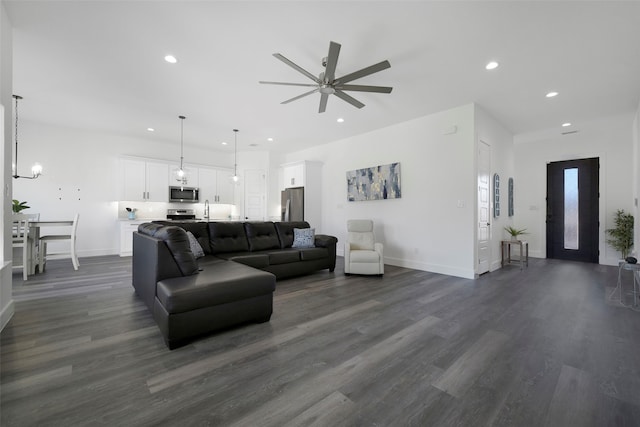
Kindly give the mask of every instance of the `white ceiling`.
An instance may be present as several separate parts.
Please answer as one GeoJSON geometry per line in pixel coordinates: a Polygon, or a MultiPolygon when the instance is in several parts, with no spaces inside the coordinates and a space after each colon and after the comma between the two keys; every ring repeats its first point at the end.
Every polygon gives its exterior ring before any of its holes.
{"type": "Polygon", "coordinates": [[[14,29],[14,92],[24,97],[20,105],[20,118],[145,138],[179,141],[179,115],[185,115],[185,144],[228,150],[219,143],[233,140],[232,128],[239,128],[238,149],[257,143],[257,149],[293,151],[361,133],[476,101],[515,134],[556,127],[569,120],[575,127],[590,119],[636,111],[640,94],[640,2],[582,1],[467,1],[299,1],[295,2],[253,1],[3,1],[14,29]],[[367,105],[359,110],[331,95],[325,114],[318,114],[318,93],[283,106],[279,103],[308,90],[300,87],[260,85],[259,80],[309,83],[308,79],[272,56],[276,51],[316,75],[331,40],[342,44],[336,75],[344,75],[388,58],[391,68],[351,83],[393,86],[392,94],[349,93],[367,105]],[[483,68],[489,60],[496,60],[502,65],[491,73],[483,68]],[[172,66],[162,59],[170,53],[180,61],[172,66]],[[561,94],[549,100],[544,95],[553,89],[561,94]],[[152,135],[146,127],[157,129],[152,135]]]}

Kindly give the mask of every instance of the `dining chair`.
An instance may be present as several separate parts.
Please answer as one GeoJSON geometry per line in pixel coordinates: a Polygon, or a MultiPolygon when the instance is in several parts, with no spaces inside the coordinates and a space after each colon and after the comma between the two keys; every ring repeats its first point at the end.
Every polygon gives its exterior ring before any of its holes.
{"type": "Polygon", "coordinates": [[[13,262],[13,267],[21,267],[23,270],[23,280],[28,281],[28,242],[29,216],[25,214],[14,214],[12,217],[12,248],[22,248],[22,255],[21,264],[16,264],[15,258],[13,262]]]}
{"type": "Polygon", "coordinates": [[[56,253],[56,255],[69,255],[72,261],[74,270],[78,270],[79,266],[76,250],[76,239],[79,214],[76,214],[71,227],[71,234],[66,234],[44,235],[39,238],[39,250],[40,256],[38,264],[40,272],[44,272],[46,264],[47,250],[47,243],[51,242],[70,241],[70,252],[56,253]]]}

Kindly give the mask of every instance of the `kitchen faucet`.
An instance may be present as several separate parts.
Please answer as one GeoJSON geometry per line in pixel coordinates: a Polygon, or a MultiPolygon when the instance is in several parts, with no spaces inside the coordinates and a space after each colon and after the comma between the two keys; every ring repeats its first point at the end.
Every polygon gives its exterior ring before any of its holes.
{"type": "Polygon", "coordinates": [[[208,221],[210,217],[209,204],[208,198],[204,203],[205,203],[204,212],[204,218],[208,221]]]}

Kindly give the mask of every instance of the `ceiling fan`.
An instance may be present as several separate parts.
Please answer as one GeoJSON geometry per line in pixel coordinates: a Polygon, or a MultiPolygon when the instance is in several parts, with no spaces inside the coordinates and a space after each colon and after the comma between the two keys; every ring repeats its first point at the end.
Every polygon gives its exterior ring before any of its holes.
{"type": "Polygon", "coordinates": [[[363,108],[364,104],[346,93],[344,91],[356,91],[365,92],[388,93],[392,92],[392,87],[357,85],[346,84],[352,81],[386,69],[390,67],[390,62],[386,60],[338,78],[335,78],[335,72],[341,45],[331,40],[329,48],[328,56],[322,59],[322,64],[325,70],[317,77],[288,59],[279,53],[275,53],[272,55],[312,80],[313,84],[264,81],[260,81],[261,84],[269,84],[295,86],[313,87],[314,89],[292,98],[284,101],[280,104],[286,104],[317,92],[321,94],[319,109],[319,113],[325,112],[329,95],[333,94],[357,108],[363,108]]]}

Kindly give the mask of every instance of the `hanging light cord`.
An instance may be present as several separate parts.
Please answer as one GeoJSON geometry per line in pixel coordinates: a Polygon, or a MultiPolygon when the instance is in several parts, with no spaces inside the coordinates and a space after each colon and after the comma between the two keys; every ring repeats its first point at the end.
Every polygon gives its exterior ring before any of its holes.
{"type": "Polygon", "coordinates": [[[180,166],[180,170],[183,171],[183,127],[185,116],[179,116],[179,117],[181,120],[181,149],[180,166]]]}
{"type": "Polygon", "coordinates": [[[12,95],[15,100],[15,161],[12,178],[16,179],[20,178],[31,179],[35,179],[40,176],[42,171],[42,167],[37,163],[32,167],[32,176],[20,176],[18,173],[18,110],[18,101],[23,98],[16,94],[12,95]]]}
{"type": "Polygon", "coordinates": [[[237,177],[237,132],[240,130],[236,129],[233,129],[234,133],[234,177],[237,177]]]}
{"type": "Polygon", "coordinates": [[[15,178],[19,178],[18,171],[18,100],[23,98],[21,96],[17,95],[13,95],[13,96],[15,100],[15,162],[14,173],[13,177],[15,178]]]}

